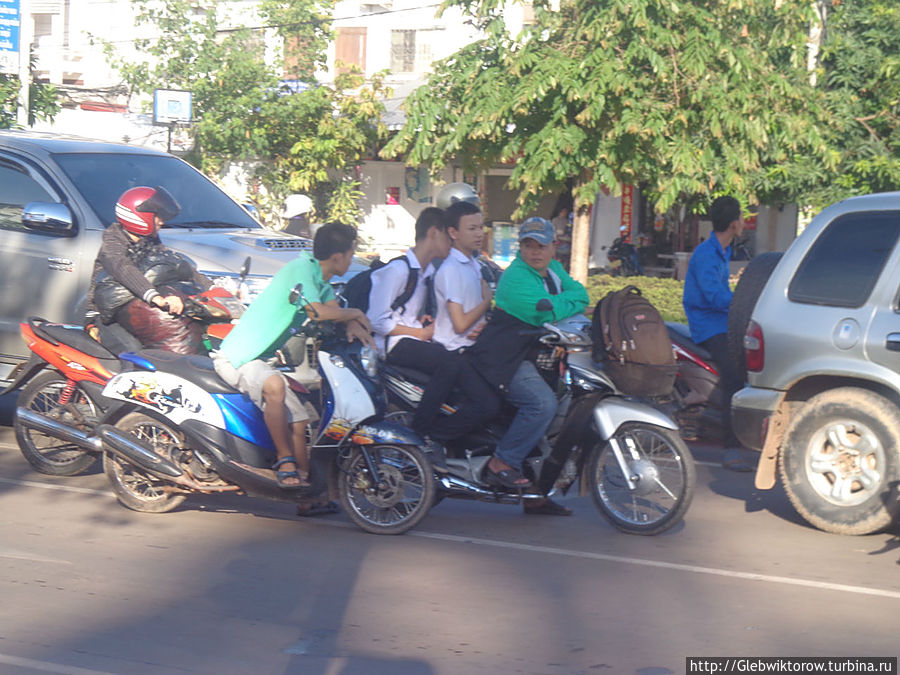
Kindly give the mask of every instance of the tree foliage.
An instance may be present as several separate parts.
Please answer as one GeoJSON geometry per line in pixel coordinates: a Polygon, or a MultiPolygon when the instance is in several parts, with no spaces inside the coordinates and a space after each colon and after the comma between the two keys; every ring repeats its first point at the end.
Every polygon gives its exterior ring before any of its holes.
{"type": "Polygon", "coordinates": [[[783,162],[772,164],[758,174],[757,190],[775,201],[799,201],[802,205],[819,208],[852,195],[900,189],[900,26],[900,4],[883,0],[818,1],[826,16],[820,59],[814,71],[817,97],[821,95],[827,121],[821,128],[827,147],[824,157],[798,153],[783,162]]]}
{"type": "Polygon", "coordinates": [[[259,7],[260,19],[268,28],[222,29],[223,18],[213,4],[209,10],[198,10],[198,4],[190,0],[132,0],[137,11],[136,24],[153,26],[156,36],[136,41],[136,47],[146,58],[134,62],[117,55],[114,44],[106,43],[106,51],[133,92],[150,93],[158,87],[192,91],[195,121],[192,126],[195,147],[187,158],[208,173],[215,173],[227,163],[238,160],[260,161],[259,177],[268,194],[261,204],[275,214],[285,194],[301,190],[312,194],[320,217],[354,223],[358,216],[359,182],[352,171],[356,162],[368,154],[384,132],[377,97],[381,92],[380,79],[366,87],[358,70],[340,77],[333,86],[315,83],[314,73],[324,62],[330,31],[331,0],[263,0],[259,7]],[[291,48],[287,57],[293,88],[281,81],[285,56],[266,59],[265,29],[279,34],[291,48]]]}
{"type": "MultiPolygon", "coordinates": [[[[58,91],[53,85],[42,82],[36,77],[35,66],[35,59],[32,55],[31,62],[31,82],[29,88],[28,126],[32,126],[37,120],[51,120],[59,112],[58,91]]],[[[14,75],[0,74],[0,129],[15,128],[19,126],[17,122],[18,111],[21,106],[20,95],[20,80],[14,75]]]]}
{"type": "Polygon", "coordinates": [[[532,208],[543,194],[559,189],[574,178],[577,215],[573,243],[573,269],[578,277],[586,276],[588,206],[602,185],[615,189],[622,183],[640,184],[661,211],[698,195],[702,198],[726,192],[747,195],[757,188],[756,180],[766,168],[797,156],[825,158],[826,146],[821,130],[827,115],[820,93],[810,87],[805,69],[805,41],[810,12],[806,3],[760,0],[561,0],[558,11],[551,11],[548,0],[534,0],[535,23],[512,37],[504,23],[501,0],[446,0],[474,15],[485,37],[438,64],[428,83],[407,100],[407,123],[385,151],[404,156],[409,164],[426,163],[438,169],[455,156],[471,167],[485,167],[501,162],[516,162],[509,183],[519,191],[520,215],[532,208]]]}
{"type": "Polygon", "coordinates": [[[684,195],[748,191],[752,172],[799,149],[824,147],[811,110],[819,104],[804,85],[803,46],[808,12],[794,3],[757,2],[753,0],[690,2],[682,0],[563,0],[558,12],[548,10],[545,3],[535,2],[537,22],[515,37],[508,36],[498,0],[449,0],[475,14],[486,36],[438,65],[428,84],[407,101],[408,123],[387,150],[406,154],[407,161],[438,165],[457,155],[471,166],[516,160],[512,181],[520,187],[524,209],[535,203],[542,192],[562,186],[569,177],[580,177],[582,195],[591,197],[602,184],[641,183],[664,210],[684,195]]]}

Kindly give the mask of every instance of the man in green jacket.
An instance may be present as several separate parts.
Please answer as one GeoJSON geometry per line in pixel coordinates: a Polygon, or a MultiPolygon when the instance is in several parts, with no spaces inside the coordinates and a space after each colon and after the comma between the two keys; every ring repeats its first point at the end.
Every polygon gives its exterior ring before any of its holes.
{"type": "MultiPolygon", "coordinates": [[[[495,295],[496,307],[490,321],[468,353],[479,372],[502,392],[507,401],[518,408],[517,414],[486,467],[486,479],[507,488],[526,488],[532,484],[521,472],[523,461],[544,435],[557,410],[556,395],[539,373],[533,361],[541,347],[532,329],[550,321],[557,321],[585,311],[589,300],[585,288],[567,274],[561,264],[555,259],[555,228],[545,218],[530,218],[521,225],[519,232],[519,254],[502,276],[495,295]],[[552,301],[553,310],[538,311],[537,304],[542,298],[552,301]]],[[[526,500],[525,513],[569,515],[572,511],[547,499],[526,500]]]]}

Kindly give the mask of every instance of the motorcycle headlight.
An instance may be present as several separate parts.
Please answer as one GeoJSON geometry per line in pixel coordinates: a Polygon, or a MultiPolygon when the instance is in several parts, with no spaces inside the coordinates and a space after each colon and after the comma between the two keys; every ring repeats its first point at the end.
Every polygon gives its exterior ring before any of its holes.
{"type": "Polygon", "coordinates": [[[373,378],[377,376],[378,370],[378,363],[377,352],[371,347],[367,346],[363,346],[360,351],[360,361],[363,368],[367,375],[373,378]]]}

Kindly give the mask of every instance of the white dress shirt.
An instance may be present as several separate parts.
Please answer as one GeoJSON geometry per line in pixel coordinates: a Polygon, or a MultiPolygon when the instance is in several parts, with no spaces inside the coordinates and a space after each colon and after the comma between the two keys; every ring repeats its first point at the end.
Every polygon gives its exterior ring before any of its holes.
{"type": "Polygon", "coordinates": [[[454,247],[437,270],[434,284],[437,303],[437,312],[434,339],[447,349],[453,351],[473,344],[474,340],[467,336],[480,324],[477,320],[462,334],[456,332],[446,302],[451,301],[462,306],[463,312],[469,312],[483,301],[480,266],[475,259],[454,247]]]}
{"type": "Polygon", "coordinates": [[[398,325],[418,328],[423,327],[419,317],[426,299],[426,279],[434,274],[434,267],[429,263],[423,274],[422,267],[411,248],[405,254],[409,263],[408,267],[401,259],[391,262],[371,273],[371,290],[367,314],[375,334],[375,341],[380,355],[385,356],[399,340],[406,338],[419,339],[408,335],[387,335],[398,325]],[[405,304],[395,309],[390,308],[395,300],[404,293],[411,268],[418,271],[418,278],[414,292],[405,304]]]}

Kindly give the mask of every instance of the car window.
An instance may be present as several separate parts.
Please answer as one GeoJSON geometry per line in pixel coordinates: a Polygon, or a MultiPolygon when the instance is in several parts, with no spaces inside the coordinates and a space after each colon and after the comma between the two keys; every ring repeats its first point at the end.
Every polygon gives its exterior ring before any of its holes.
{"type": "Polygon", "coordinates": [[[795,302],[853,308],[862,306],[867,300],[896,244],[900,230],[900,211],[878,211],[847,214],[836,219],[820,234],[797,269],[789,287],[788,298],[795,302]]]}
{"type": "Polygon", "coordinates": [[[206,177],[185,163],[172,156],[119,153],[60,153],[52,155],[54,159],[79,190],[103,224],[108,225],[115,221],[114,209],[117,198],[128,189],[138,186],[163,187],[171,193],[180,204],[182,212],[167,225],[211,228],[232,227],[260,229],[260,225],[240,206],[232,200],[206,177]]]}
{"type": "Polygon", "coordinates": [[[22,168],[14,164],[0,160],[0,229],[24,230],[22,223],[22,214],[23,208],[27,203],[36,201],[45,202],[52,202],[57,201],[45,189],[22,168]]]}

